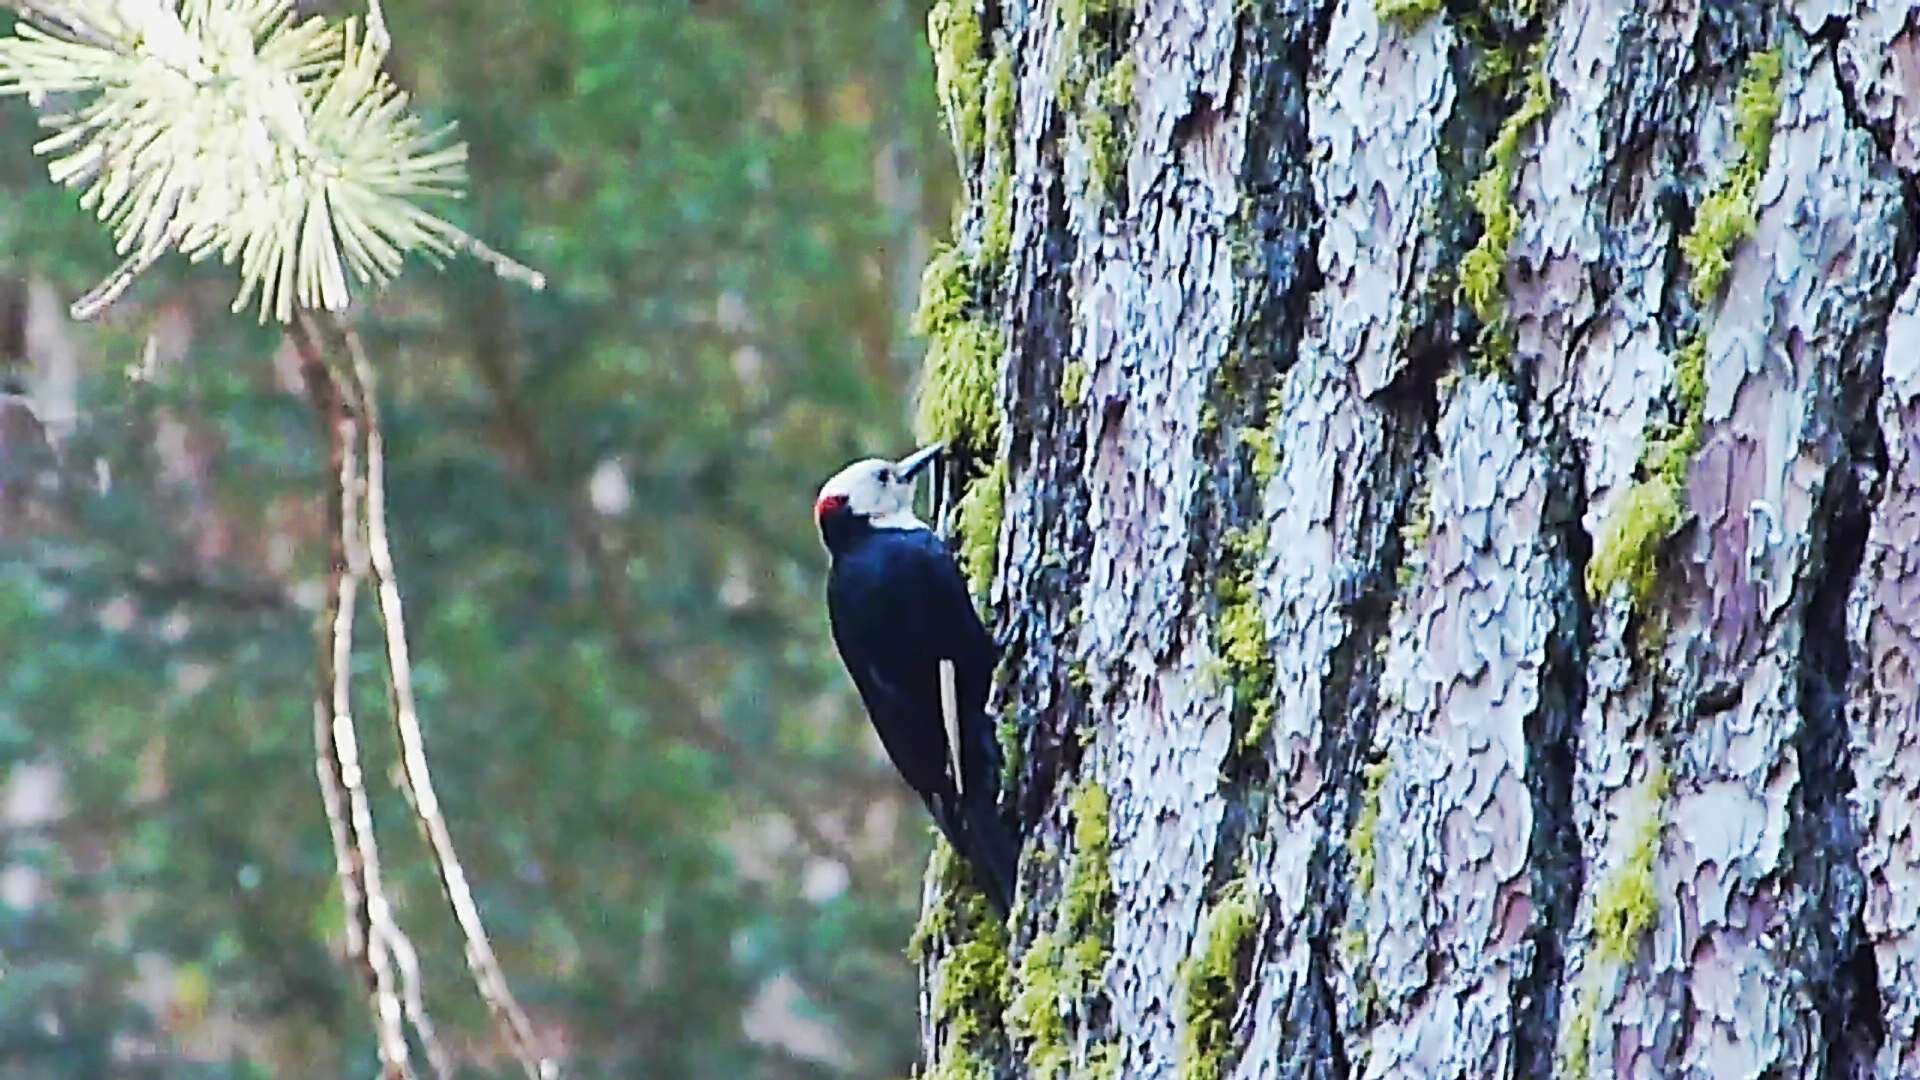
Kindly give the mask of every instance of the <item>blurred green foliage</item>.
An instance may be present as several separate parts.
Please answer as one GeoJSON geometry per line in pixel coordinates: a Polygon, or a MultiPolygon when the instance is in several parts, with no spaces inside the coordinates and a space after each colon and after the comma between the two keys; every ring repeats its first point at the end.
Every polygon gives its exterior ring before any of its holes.
{"type": "MultiPolygon", "coordinates": [[[[826,641],[811,494],[846,459],[904,445],[906,386],[918,361],[903,329],[930,228],[945,219],[953,180],[935,127],[922,3],[419,1],[388,4],[398,77],[432,118],[456,120],[472,148],[472,193],[453,218],[549,275],[550,291],[527,295],[464,263],[438,275],[418,267],[359,315],[387,396],[391,504],[430,750],[450,820],[509,976],[542,1032],[581,1077],[873,1077],[904,1074],[913,1057],[913,977],[902,957],[927,836],[919,813],[882,761],[826,641]]],[[[0,102],[0,363],[44,407],[53,340],[75,350],[75,421],[48,416],[57,462],[22,480],[21,453],[0,456],[35,504],[0,528],[0,1072],[16,1078],[371,1076],[374,1058],[364,1003],[343,964],[338,890],[312,767],[312,623],[320,575],[322,438],[274,333],[225,313],[232,287],[219,268],[162,267],[96,326],[25,329],[34,292],[69,300],[115,263],[102,231],[44,178],[26,105],[0,102]]],[[[436,1017],[469,1076],[504,1075],[431,870],[395,787],[373,619],[364,617],[355,667],[390,888],[424,958],[436,1017]]]]}

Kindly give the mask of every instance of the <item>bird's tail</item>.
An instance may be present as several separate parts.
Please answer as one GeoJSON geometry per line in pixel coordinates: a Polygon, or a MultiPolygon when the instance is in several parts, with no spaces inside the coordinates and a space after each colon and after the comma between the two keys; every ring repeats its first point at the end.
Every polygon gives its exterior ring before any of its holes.
{"type": "Polygon", "coordinates": [[[1019,840],[998,814],[993,791],[971,788],[953,801],[935,794],[927,800],[936,823],[956,852],[971,868],[975,882],[985,893],[1003,918],[1009,914],[1017,876],[1019,840]]]}
{"type": "Polygon", "coordinates": [[[1017,877],[1019,841],[1000,815],[992,791],[970,790],[961,800],[963,843],[957,845],[973,867],[979,882],[1003,918],[1009,914],[1017,877]]]}

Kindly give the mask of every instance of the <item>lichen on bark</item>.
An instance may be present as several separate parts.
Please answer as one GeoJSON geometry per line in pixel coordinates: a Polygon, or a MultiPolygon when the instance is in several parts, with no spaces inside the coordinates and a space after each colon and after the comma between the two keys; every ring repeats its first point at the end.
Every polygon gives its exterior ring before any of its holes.
{"type": "Polygon", "coordinates": [[[1258,924],[1258,912],[1250,886],[1242,879],[1225,885],[1206,917],[1197,939],[1198,949],[1185,963],[1180,972],[1182,1040],[1178,1069],[1179,1080],[1219,1080],[1225,1075],[1232,1047],[1231,1026],[1235,1008],[1245,984],[1246,947],[1258,924]]]}
{"type": "MultiPolygon", "coordinates": [[[[1074,1025],[1085,1026],[1090,1016],[1089,1005],[1104,974],[1111,951],[1113,890],[1109,859],[1110,801],[1104,788],[1091,778],[1082,780],[1067,803],[1072,822],[1073,846],[1050,929],[1037,934],[1020,960],[1006,1017],[1016,1049],[1024,1058],[1028,1075],[1047,1080],[1071,1073],[1075,1064],[1069,1037],[1074,1025]]],[[[1095,1048],[1084,1068],[1095,1071],[1109,1052],[1095,1048]]]]}
{"type": "Polygon", "coordinates": [[[1715,299],[1731,266],[1731,249],[1752,233],[1756,225],[1754,200],[1761,177],[1767,167],[1773,132],[1781,107],[1778,87],[1783,58],[1777,49],[1751,55],[1734,99],[1734,153],[1721,183],[1703,199],[1691,230],[1680,242],[1691,276],[1690,289],[1696,302],[1706,304],[1715,299]]]}
{"type": "Polygon", "coordinates": [[[1505,365],[1512,348],[1506,321],[1504,276],[1517,227],[1517,213],[1512,199],[1522,140],[1551,109],[1553,102],[1546,66],[1546,46],[1544,41],[1535,48],[1526,83],[1526,91],[1516,111],[1503,122],[1487,153],[1487,166],[1470,187],[1471,202],[1482,222],[1482,234],[1462,259],[1458,271],[1459,289],[1481,323],[1480,354],[1495,366],[1505,365]]]}
{"type": "Polygon", "coordinates": [[[925,969],[931,992],[927,1019],[936,1039],[928,1048],[928,1080],[989,1080],[1002,1053],[1001,1017],[1007,1006],[1011,987],[1007,929],[985,896],[972,881],[967,868],[944,840],[938,840],[928,871],[928,900],[908,947],[908,955],[925,969]]]}

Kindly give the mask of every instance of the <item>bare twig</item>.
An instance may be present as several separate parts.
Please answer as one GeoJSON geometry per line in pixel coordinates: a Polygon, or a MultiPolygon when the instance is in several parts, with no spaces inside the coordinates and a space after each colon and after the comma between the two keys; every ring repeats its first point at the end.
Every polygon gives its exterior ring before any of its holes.
{"type": "Polygon", "coordinates": [[[69,306],[69,315],[77,321],[86,321],[97,317],[121,297],[141,274],[151,267],[171,248],[162,243],[146,245],[124,259],[110,275],[69,306]]]}
{"type": "Polygon", "coordinates": [[[402,1000],[407,1018],[423,1048],[430,1067],[439,1080],[451,1080],[454,1073],[452,1061],[437,1036],[437,1032],[425,1005],[418,955],[407,936],[394,924],[389,924],[393,932],[389,940],[400,978],[402,1000]]]}
{"type": "Polygon", "coordinates": [[[413,1076],[390,950],[392,915],[381,882],[376,841],[351,712],[351,649],[357,587],[365,572],[365,556],[358,543],[360,471],[357,460],[356,423],[305,324],[299,321],[292,331],[312,400],[327,429],[329,444],[329,499],[330,550],[327,597],[320,624],[319,679],[315,701],[316,766],[333,841],[346,916],[349,955],[359,964],[371,998],[383,1075],[388,1080],[410,1080],[413,1076]]]}
{"type": "Polygon", "coordinates": [[[338,327],[346,344],[353,397],[364,420],[366,487],[365,523],[379,612],[385,634],[393,718],[401,746],[404,789],[431,850],[448,900],[466,941],[466,956],[476,987],[492,1013],[503,1041],[533,1080],[557,1075],[555,1063],[540,1054],[530,1021],[514,997],[488,937],[435,792],[414,697],[401,594],[398,587],[386,524],[384,476],[384,447],[375,392],[375,373],[356,331],[343,324],[338,327]]]}
{"type": "Polygon", "coordinates": [[[487,265],[501,279],[523,285],[533,291],[543,291],[547,285],[545,275],[496,250],[475,236],[456,229],[452,238],[455,247],[487,265]]]}

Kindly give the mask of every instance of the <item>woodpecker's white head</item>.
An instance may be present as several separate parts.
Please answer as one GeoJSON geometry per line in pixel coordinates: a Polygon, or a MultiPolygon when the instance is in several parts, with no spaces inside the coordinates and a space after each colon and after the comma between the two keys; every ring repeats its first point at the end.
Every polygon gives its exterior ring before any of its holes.
{"type": "Polygon", "coordinates": [[[943,444],[933,444],[895,462],[872,458],[848,465],[823,484],[815,504],[815,518],[829,549],[836,549],[841,540],[862,529],[905,529],[926,528],[913,512],[913,502],[918,476],[941,450],[943,444]]]}

